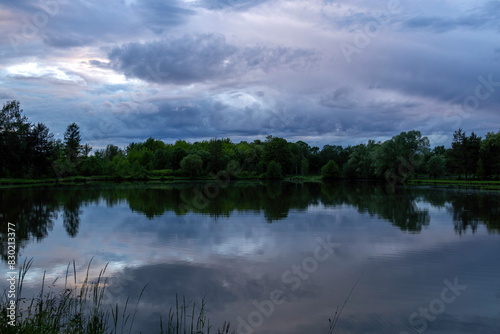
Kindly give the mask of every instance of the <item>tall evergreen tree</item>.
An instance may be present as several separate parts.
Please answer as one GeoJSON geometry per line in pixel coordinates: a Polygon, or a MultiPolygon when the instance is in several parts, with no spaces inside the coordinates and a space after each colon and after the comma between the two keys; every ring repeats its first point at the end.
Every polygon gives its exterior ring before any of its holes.
{"type": "Polygon", "coordinates": [[[287,141],[285,139],[278,137],[268,136],[264,147],[264,151],[262,157],[263,162],[266,166],[272,161],[279,163],[282,169],[283,174],[287,174],[292,172],[293,162],[292,152],[291,151],[287,141]]]}
{"type": "Polygon", "coordinates": [[[500,130],[496,133],[492,132],[487,133],[485,139],[481,142],[480,155],[482,163],[483,171],[483,177],[489,178],[495,175],[500,177],[500,130]]]}
{"type": "Polygon", "coordinates": [[[467,179],[467,171],[466,160],[467,152],[466,154],[467,146],[467,137],[465,132],[460,128],[456,132],[455,130],[453,137],[452,146],[452,150],[450,155],[451,163],[453,170],[458,174],[459,178],[461,174],[465,174],[465,179],[467,179]]]}
{"type": "Polygon", "coordinates": [[[55,142],[53,134],[49,132],[49,128],[43,123],[39,123],[33,127],[30,132],[30,149],[32,152],[33,165],[36,176],[49,175],[51,162],[56,158],[55,153],[55,142]]]}
{"type": "Polygon", "coordinates": [[[76,123],[71,123],[67,128],[64,134],[64,141],[66,158],[72,167],[76,164],[80,155],[82,148],[81,143],[81,139],[79,127],[76,123]]]}
{"type": "Polygon", "coordinates": [[[23,115],[23,111],[20,107],[20,101],[13,100],[4,104],[0,116],[0,155],[3,159],[0,159],[0,175],[7,176],[23,176],[24,164],[28,155],[26,156],[27,142],[30,126],[27,117],[23,115]]]}
{"type": "Polygon", "coordinates": [[[467,137],[465,153],[465,165],[467,174],[472,174],[475,179],[478,163],[480,157],[481,137],[478,137],[473,131],[470,136],[467,137]]]}

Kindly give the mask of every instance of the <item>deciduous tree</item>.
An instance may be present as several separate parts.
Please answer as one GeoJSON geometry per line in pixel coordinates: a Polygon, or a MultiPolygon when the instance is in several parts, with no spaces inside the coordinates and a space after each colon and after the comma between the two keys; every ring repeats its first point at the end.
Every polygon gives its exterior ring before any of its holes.
{"type": "Polygon", "coordinates": [[[181,160],[180,165],[181,169],[188,175],[192,177],[193,177],[197,176],[201,174],[203,162],[200,156],[199,156],[195,154],[189,154],[181,160]]]}

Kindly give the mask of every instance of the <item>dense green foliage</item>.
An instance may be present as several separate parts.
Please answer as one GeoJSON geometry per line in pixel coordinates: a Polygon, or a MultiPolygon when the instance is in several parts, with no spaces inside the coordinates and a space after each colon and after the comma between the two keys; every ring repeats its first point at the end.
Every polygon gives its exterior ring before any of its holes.
{"type": "Polygon", "coordinates": [[[180,165],[182,171],[183,171],[188,175],[193,177],[198,175],[201,174],[203,162],[200,156],[196,154],[189,154],[181,160],[180,165]]]}
{"type": "Polygon", "coordinates": [[[271,160],[267,166],[266,174],[266,178],[268,179],[281,179],[282,177],[282,170],[281,165],[280,163],[273,160],[272,161],[271,160]]]}
{"type": "Polygon", "coordinates": [[[330,180],[335,179],[339,179],[341,175],[339,168],[335,162],[336,161],[330,160],[326,165],[321,168],[321,174],[323,178],[323,179],[330,180]]]}
{"type": "Polygon", "coordinates": [[[445,174],[446,171],[445,166],[446,168],[446,163],[444,157],[441,155],[434,155],[428,160],[427,165],[427,169],[430,176],[434,178],[441,177],[445,174]]]}
{"type": "Polygon", "coordinates": [[[265,141],[257,140],[250,142],[233,143],[229,138],[205,140],[191,143],[179,139],[174,144],[151,138],[139,143],[132,143],[123,149],[109,143],[104,149],[93,150],[88,144],[82,144],[79,126],[75,123],[68,125],[63,140],[55,139],[45,124],[31,124],[21,109],[18,101],[10,101],[3,105],[0,115],[0,178],[58,178],[72,176],[110,176],[116,178],[135,178],[184,176],[189,177],[211,177],[223,171],[236,178],[280,178],[289,175],[321,175],[324,167],[331,161],[339,168],[333,172],[333,178],[364,179],[383,179],[391,184],[404,183],[410,178],[417,176],[443,177],[490,180],[500,178],[500,132],[489,132],[483,140],[473,132],[468,136],[462,129],[455,131],[450,149],[440,146],[430,149],[429,140],[418,131],[403,132],[384,142],[369,141],[365,144],[353,146],[326,145],[321,149],[301,141],[289,142],[283,138],[268,136],[265,141]]]}

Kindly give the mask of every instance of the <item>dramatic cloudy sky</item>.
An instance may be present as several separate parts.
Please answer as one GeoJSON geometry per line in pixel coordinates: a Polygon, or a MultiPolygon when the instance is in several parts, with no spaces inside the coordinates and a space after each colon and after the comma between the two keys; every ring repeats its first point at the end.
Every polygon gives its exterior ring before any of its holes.
{"type": "Polygon", "coordinates": [[[231,137],[233,141],[261,139],[270,133],[292,141],[303,140],[312,144],[357,144],[371,139],[384,140],[404,131],[415,129],[429,137],[432,145],[450,144],[453,131],[460,127],[481,134],[500,130],[500,1],[436,0],[166,0],[2,0],[0,7],[0,101],[18,99],[31,122],[45,122],[56,135],[61,136],[68,124],[74,121],[80,125],[83,139],[96,148],[112,143],[121,146],[151,137],[170,142],[180,139],[193,141],[215,137],[231,137]]]}

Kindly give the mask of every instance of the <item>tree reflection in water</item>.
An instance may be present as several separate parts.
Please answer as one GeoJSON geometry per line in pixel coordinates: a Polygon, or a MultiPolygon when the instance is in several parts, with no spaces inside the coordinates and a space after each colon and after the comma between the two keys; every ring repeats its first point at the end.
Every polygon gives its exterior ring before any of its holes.
{"type": "MultiPolygon", "coordinates": [[[[229,217],[235,212],[261,212],[270,224],[286,219],[291,210],[305,210],[310,206],[323,205],[328,208],[335,208],[346,205],[356,208],[359,212],[382,218],[405,232],[418,233],[431,222],[428,210],[419,208],[419,203],[426,203],[431,206],[446,209],[452,219],[456,233],[463,234],[470,228],[474,234],[480,224],[484,224],[490,233],[500,233],[500,194],[479,191],[421,188],[414,189],[400,188],[390,192],[384,184],[364,182],[308,183],[266,182],[234,182],[226,187],[221,187],[208,193],[205,182],[174,185],[148,184],[98,184],[94,185],[12,188],[0,189],[0,220],[5,228],[8,222],[16,223],[16,248],[21,249],[31,240],[41,240],[47,236],[59,214],[63,216],[63,224],[69,236],[74,237],[78,234],[82,206],[103,201],[110,207],[126,202],[132,211],[143,214],[150,219],[161,216],[167,212],[174,212],[177,216],[192,213],[207,215],[212,218],[229,217]]],[[[1,241],[0,250],[3,260],[6,261],[7,229],[3,228],[0,234],[1,241]]]]}

